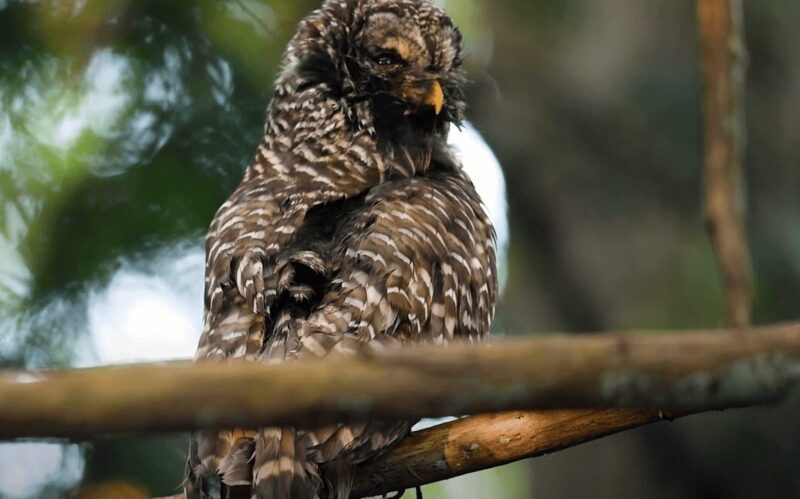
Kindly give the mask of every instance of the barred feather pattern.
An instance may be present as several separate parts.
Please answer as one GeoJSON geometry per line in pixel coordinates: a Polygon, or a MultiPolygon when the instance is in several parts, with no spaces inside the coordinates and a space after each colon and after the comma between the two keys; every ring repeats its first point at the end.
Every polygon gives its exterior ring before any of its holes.
{"type": "MultiPolygon", "coordinates": [[[[354,356],[365,350],[421,342],[443,345],[455,340],[478,341],[488,335],[497,293],[494,232],[474,187],[446,146],[447,126],[459,120],[464,108],[460,87],[460,36],[443,11],[422,0],[329,0],[302,22],[285,55],[284,68],[277,81],[262,142],[239,187],[217,211],[206,239],[205,324],[195,358],[199,361],[238,359],[271,364],[333,355],[354,356]],[[412,112],[380,100],[382,82],[365,70],[358,49],[376,38],[401,34],[428,67],[435,67],[447,102],[441,114],[412,107],[412,112]]],[[[380,455],[408,433],[414,421],[356,423],[314,428],[263,428],[197,432],[191,439],[184,486],[186,498],[211,497],[273,499],[349,498],[355,465],[380,455]]]]}

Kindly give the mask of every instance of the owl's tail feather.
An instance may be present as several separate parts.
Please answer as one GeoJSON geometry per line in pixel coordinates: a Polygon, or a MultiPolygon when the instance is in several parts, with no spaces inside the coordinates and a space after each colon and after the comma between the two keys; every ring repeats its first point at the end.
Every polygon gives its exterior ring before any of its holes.
{"type": "Polygon", "coordinates": [[[325,499],[349,499],[353,487],[355,475],[355,465],[343,460],[339,460],[323,465],[323,473],[326,483],[325,489],[327,493],[321,497],[325,499]]]}
{"type": "Polygon", "coordinates": [[[305,438],[299,437],[293,428],[285,427],[283,428],[266,428],[259,431],[255,439],[255,451],[253,467],[253,499],[317,499],[322,483],[317,465],[307,460],[307,443],[305,438]]]}
{"type": "Polygon", "coordinates": [[[233,430],[203,431],[193,434],[190,441],[184,484],[185,498],[190,499],[205,499],[211,497],[219,497],[223,499],[250,499],[255,430],[235,429],[233,430]]]}

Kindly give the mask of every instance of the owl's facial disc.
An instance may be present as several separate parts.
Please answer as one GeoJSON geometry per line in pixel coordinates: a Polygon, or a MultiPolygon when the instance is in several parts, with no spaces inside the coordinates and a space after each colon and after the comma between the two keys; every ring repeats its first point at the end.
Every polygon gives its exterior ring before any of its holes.
{"type": "Polygon", "coordinates": [[[447,105],[448,88],[447,83],[450,72],[459,68],[460,36],[441,10],[411,13],[392,11],[373,12],[367,20],[359,38],[360,67],[368,74],[365,92],[371,95],[386,95],[406,105],[405,114],[421,114],[428,113],[439,116],[447,105]]]}
{"type": "Polygon", "coordinates": [[[395,49],[384,46],[379,49],[377,55],[372,57],[374,74],[382,82],[389,94],[416,107],[432,109],[436,115],[440,114],[444,106],[445,96],[439,75],[431,71],[415,71],[408,59],[395,49]]]}

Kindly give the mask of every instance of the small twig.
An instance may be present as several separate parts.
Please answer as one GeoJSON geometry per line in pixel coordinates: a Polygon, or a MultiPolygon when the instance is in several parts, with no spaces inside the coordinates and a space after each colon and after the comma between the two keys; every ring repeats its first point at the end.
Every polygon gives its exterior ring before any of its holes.
{"type": "Polygon", "coordinates": [[[744,101],[746,53],[743,36],[742,0],[698,0],[697,9],[700,43],[701,70],[704,82],[703,108],[705,119],[705,147],[704,164],[706,221],[721,273],[725,296],[727,320],[729,327],[746,327],[751,323],[752,303],[752,280],[749,249],[747,245],[744,218],[744,185],[742,171],[745,138],[744,101]]]}

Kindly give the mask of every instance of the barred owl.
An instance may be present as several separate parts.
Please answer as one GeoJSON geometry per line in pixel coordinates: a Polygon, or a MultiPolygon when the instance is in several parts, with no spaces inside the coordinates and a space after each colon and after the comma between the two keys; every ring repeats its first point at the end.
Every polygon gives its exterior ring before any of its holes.
{"type": "MultiPolygon", "coordinates": [[[[497,292],[494,232],[476,191],[447,146],[448,127],[461,121],[464,112],[461,36],[445,12],[424,0],[328,0],[301,22],[287,49],[268,112],[264,136],[242,182],[214,217],[206,242],[205,317],[196,360],[240,358],[270,364],[336,355],[358,355],[360,351],[416,342],[443,344],[460,339],[476,342],[488,334],[497,292]]],[[[360,424],[342,424],[311,428],[268,428],[199,432],[191,438],[185,487],[187,497],[315,498],[348,499],[355,466],[380,454],[408,433],[413,421],[390,422],[370,421],[360,424]]]]}

